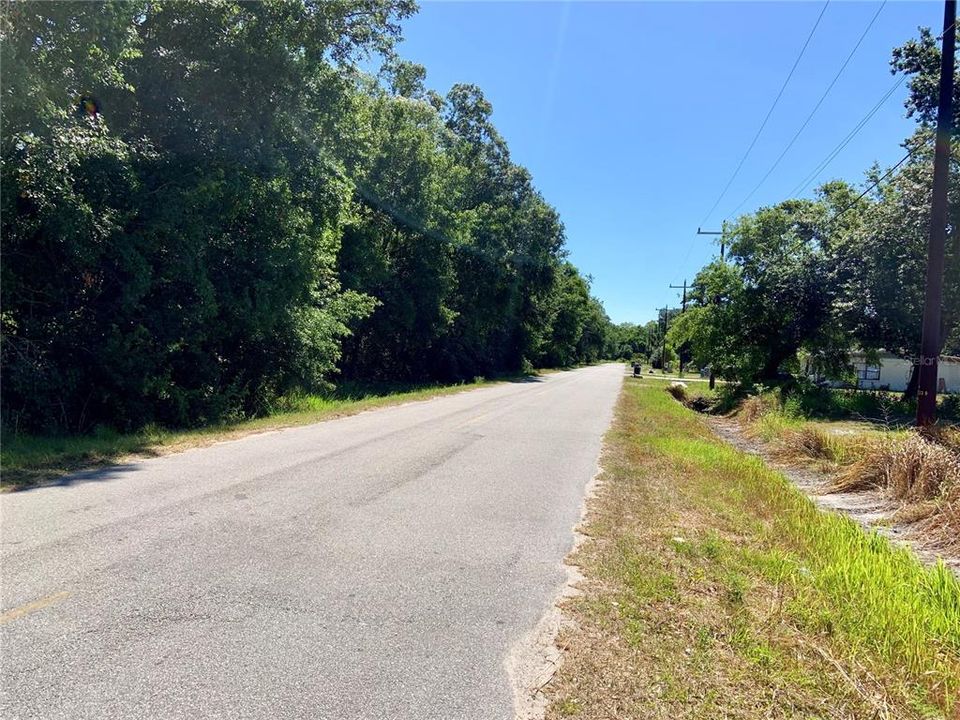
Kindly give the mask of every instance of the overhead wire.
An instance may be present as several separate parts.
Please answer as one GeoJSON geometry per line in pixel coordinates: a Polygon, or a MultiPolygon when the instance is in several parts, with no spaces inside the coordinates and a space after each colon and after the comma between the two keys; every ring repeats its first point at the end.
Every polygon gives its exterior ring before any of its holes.
{"type": "MultiPolygon", "coordinates": [[[[826,157],[790,192],[788,196],[795,196],[806,189],[812,181],[816,179],[845,147],[849,144],[856,135],[879,110],[890,97],[907,79],[907,75],[901,75],[893,85],[883,95],[880,99],[868,112],[826,157]]],[[[935,40],[940,40],[947,31],[945,29],[935,40]]]]}
{"type": "MultiPolygon", "coordinates": [[[[800,183],[789,193],[789,197],[794,197],[808,186],[852,140],[877,112],[889,98],[907,79],[907,75],[902,75],[881,97],[878,101],[854,127],[800,183]]],[[[861,36],[836,75],[816,105],[771,169],[758,184],[758,188],[772,171],[790,148],[832,88],[856,51],[867,33],[871,28],[888,0],[884,0],[880,7],[871,19],[861,36]]],[[[872,183],[850,203],[832,217],[828,223],[828,228],[838,221],[841,217],[858,204],[860,200],[876,188],[908,160],[930,142],[932,138],[927,138],[911,149],[896,163],[872,183]]],[[[726,190],[721,195],[701,224],[706,221],[719,204],[726,190]]],[[[935,38],[936,42],[941,40],[950,27],[935,38]]],[[[734,211],[738,210],[749,199],[749,195],[734,211]]],[[[788,249],[788,253],[800,246],[796,245],[788,249]]],[[[821,17],[826,8],[821,11],[821,17]]],[[[734,177],[738,174],[735,170],[734,177]]],[[[755,192],[757,187],[750,192],[755,192]]],[[[690,253],[688,248],[687,258],[690,253]]],[[[950,26],[956,25],[956,21],[950,26]]]]}
{"type": "Polygon", "coordinates": [[[789,196],[794,196],[806,189],[809,184],[815,180],[866,125],[900,86],[906,81],[906,76],[901,76],[883,95],[880,99],[853,128],[827,155],[811,172],[806,175],[794,189],[790,191],[789,196]]]}
{"type": "MultiPolygon", "coordinates": [[[[824,231],[832,230],[835,223],[845,214],[856,206],[861,200],[895,172],[899,167],[932,141],[932,138],[928,138],[910,150],[896,163],[873,182],[853,200],[832,216],[827,222],[824,231]]],[[[801,239],[783,249],[783,255],[788,255],[803,246],[808,240],[801,239]]],[[[695,281],[687,287],[692,288],[698,286],[695,281]]]]}
{"type": "Polygon", "coordinates": [[[912,157],[925,145],[929,144],[930,140],[928,139],[912,149],[908,150],[907,154],[878,178],[855,199],[840,211],[833,216],[831,223],[835,222],[840,217],[855,206],[858,202],[887,178],[905,162],[912,157]]]}
{"type": "MultiPolygon", "coordinates": [[[[853,200],[827,220],[826,225],[821,229],[821,234],[833,230],[836,222],[845,214],[852,209],[867,195],[876,188],[908,160],[933,140],[927,137],[914,147],[908,149],[907,153],[896,163],[874,181],[853,200]]],[[[807,241],[803,239],[783,248],[783,254],[788,255],[803,246],[807,241]]]]}
{"type": "Polygon", "coordinates": [[[792,66],[764,118],[761,124],[743,155],[739,161],[734,171],[714,203],[699,225],[704,225],[719,205],[742,168],[747,158],[753,149],[772,115],[806,51],[831,1],[826,0],[818,16],[792,66]]]}
{"type": "Polygon", "coordinates": [[[787,154],[822,105],[828,95],[834,87],[886,5],[888,0],[883,0],[836,73],[833,78],[803,122],[771,166],[748,194],[733,210],[729,215],[735,215],[753,196],[763,185],[787,154]]]}

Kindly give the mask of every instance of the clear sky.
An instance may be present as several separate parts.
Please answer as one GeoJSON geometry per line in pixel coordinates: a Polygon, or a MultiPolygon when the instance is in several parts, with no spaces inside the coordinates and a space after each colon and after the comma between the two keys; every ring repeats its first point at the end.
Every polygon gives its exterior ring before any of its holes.
{"type": "MultiPolygon", "coordinates": [[[[443,93],[456,82],[477,83],[494,106],[494,122],[507,141],[514,161],[528,167],[545,198],[559,210],[567,230],[571,261],[594,278],[593,289],[614,321],[645,322],[664,304],[679,305],[677,293],[666,286],[688,280],[717,250],[708,237],[694,235],[754,136],[824,6],[823,2],[614,2],[426,2],[415,17],[405,22],[401,56],[427,66],[428,86],[443,93]]],[[[917,34],[918,25],[941,29],[942,2],[888,2],[821,107],[782,162],[740,212],[782,200],[844,137],[896,82],[889,69],[891,49],[917,34]]],[[[877,11],[880,2],[834,2],[827,9],[775,111],[730,190],[703,227],[715,229],[757,184],[810,112],[877,11]]],[[[843,178],[863,185],[864,172],[875,162],[889,167],[903,156],[900,144],[912,131],[914,123],[904,117],[902,85],[818,179],[843,178]]]]}

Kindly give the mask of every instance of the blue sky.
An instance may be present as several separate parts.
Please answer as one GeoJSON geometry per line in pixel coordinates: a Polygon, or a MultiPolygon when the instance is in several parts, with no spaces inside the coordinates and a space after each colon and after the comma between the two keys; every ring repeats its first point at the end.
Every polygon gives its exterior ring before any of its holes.
{"type": "MultiPolygon", "coordinates": [[[[427,66],[429,87],[444,93],[455,82],[477,83],[494,106],[494,122],[509,144],[513,160],[529,168],[546,199],[558,209],[566,226],[571,260],[594,279],[593,289],[614,321],[645,322],[664,304],[679,305],[677,293],[666,286],[687,280],[717,251],[710,238],[694,235],[751,141],[823,7],[823,3],[617,2],[425,2],[417,16],[405,22],[401,56],[427,66]]],[[[941,27],[941,2],[888,2],[835,86],[788,154],[741,212],[782,200],[831,151],[895,82],[888,68],[891,49],[917,34],[917,26],[941,27]]],[[[876,12],[880,2],[831,2],[789,85],[736,180],[704,227],[717,228],[759,181],[809,113],[876,12]]],[[[818,179],[842,178],[862,184],[865,171],[875,162],[888,167],[904,155],[900,145],[915,125],[904,117],[902,85],[818,179]]]]}

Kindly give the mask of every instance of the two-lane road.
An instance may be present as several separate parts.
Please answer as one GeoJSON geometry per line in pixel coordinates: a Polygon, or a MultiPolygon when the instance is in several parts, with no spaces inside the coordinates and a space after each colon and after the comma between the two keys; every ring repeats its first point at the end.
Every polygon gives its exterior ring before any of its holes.
{"type": "Polygon", "coordinates": [[[244,439],[70,478],[63,484],[0,496],[2,595],[0,622],[3,718],[323,718],[510,719],[514,699],[503,663],[512,645],[535,625],[566,579],[561,562],[572,544],[585,486],[595,472],[601,442],[623,377],[622,365],[606,365],[486,388],[244,439]]]}

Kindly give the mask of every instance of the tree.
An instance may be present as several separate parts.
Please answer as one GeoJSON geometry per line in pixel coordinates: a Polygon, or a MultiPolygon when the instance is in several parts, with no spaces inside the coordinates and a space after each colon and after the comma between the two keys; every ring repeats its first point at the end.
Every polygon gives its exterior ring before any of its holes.
{"type": "MultiPolygon", "coordinates": [[[[919,28],[919,38],[911,39],[893,50],[890,65],[892,74],[902,73],[909,78],[908,86],[909,94],[905,102],[908,117],[914,117],[925,130],[935,128],[938,104],[941,52],[938,39],[929,28],[919,28]]],[[[954,137],[960,137],[960,78],[954,77],[953,106],[954,117],[952,125],[954,137]]]]}
{"type": "Polygon", "coordinates": [[[608,331],[608,346],[606,352],[606,356],[612,359],[627,360],[636,360],[647,359],[649,351],[649,335],[647,327],[628,322],[617,324],[611,324],[608,331]]]}
{"type": "Polygon", "coordinates": [[[738,330],[739,318],[737,314],[745,304],[742,297],[744,285],[740,271],[736,266],[717,260],[700,271],[696,277],[688,298],[689,306],[687,311],[675,317],[669,328],[667,342],[675,348],[685,344],[690,350],[692,363],[701,367],[710,366],[718,377],[730,379],[753,378],[757,371],[757,364],[752,355],[741,345],[742,339],[738,330]]]}
{"type": "MultiPolygon", "coordinates": [[[[882,186],[878,200],[865,215],[864,226],[852,236],[847,248],[848,262],[853,272],[846,324],[864,349],[874,350],[884,349],[906,359],[916,357],[920,344],[921,319],[923,311],[932,175],[932,146],[924,141],[928,136],[922,131],[913,144],[919,148],[912,160],[882,186]]],[[[949,226],[954,229],[952,241],[947,243],[942,314],[941,351],[956,353],[960,348],[949,344],[960,325],[960,250],[955,229],[960,221],[960,177],[952,172],[948,190],[949,226]]],[[[914,396],[916,389],[916,367],[905,395],[914,396]]],[[[960,159],[960,141],[954,141],[954,158],[960,159]]]]}
{"type": "Polygon", "coordinates": [[[150,422],[185,425],[265,412],[285,392],[324,390],[340,369],[353,378],[458,379],[520,369],[557,357],[568,363],[596,360],[606,352],[608,320],[585,278],[565,262],[563,225],[526,170],[514,163],[492,120],[492,107],[477,86],[456,84],[444,98],[427,88],[425,68],[392,56],[401,20],[415,10],[411,0],[237,2],[185,0],[175,3],[20,3],[5,9],[1,24],[4,74],[2,116],[2,373],[5,423],[48,431],[86,430],[104,422],[128,429],[150,422]],[[379,81],[358,70],[357,61],[373,52],[385,59],[379,81]]]}
{"type": "Polygon", "coordinates": [[[3,141],[3,373],[6,417],[28,427],[81,430],[102,422],[130,428],[153,420],[190,425],[233,414],[261,412],[276,395],[296,387],[319,387],[334,369],[350,322],[370,311],[371,300],[340,288],[335,266],[341,218],[350,198],[349,187],[318,150],[330,128],[353,126],[343,109],[349,99],[343,75],[324,58],[348,65],[355,54],[388,49],[397,35],[395,21],[413,9],[409,2],[371,1],[360,4],[186,2],[157,4],[21,3],[3,24],[4,74],[17,80],[4,86],[3,141]],[[98,98],[96,114],[75,111],[82,93],[98,98]]]}
{"type": "MultiPolygon", "coordinates": [[[[450,303],[455,283],[450,236],[456,232],[445,201],[445,176],[450,172],[450,160],[440,149],[444,128],[441,118],[430,104],[412,97],[388,94],[370,83],[359,90],[358,100],[368,151],[354,169],[357,192],[354,212],[344,227],[344,238],[339,258],[340,275],[346,286],[375,298],[378,305],[372,315],[358,326],[355,336],[346,341],[343,369],[348,376],[420,379],[434,376],[437,370],[437,349],[456,317],[450,303]]],[[[407,91],[419,93],[411,83],[406,84],[407,91]]]]}
{"type": "Polygon", "coordinates": [[[671,339],[675,346],[689,342],[695,363],[709,364],[719,376],[749,382],[773,383],[796,368],[797,353],[802,349],[813,355],[824,370],[839,372],[846,362],[850,339],[841,322],[853,271],[849,253],[842,252],[853,229],[859,225],[864,206],[847,184],[836,182],[820,187],[817,200],[790,200],[742,217],[727,229],[728,262],[715,261],[697,275],[691,297],[692,309],[677,323],[671,339]]]}

